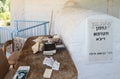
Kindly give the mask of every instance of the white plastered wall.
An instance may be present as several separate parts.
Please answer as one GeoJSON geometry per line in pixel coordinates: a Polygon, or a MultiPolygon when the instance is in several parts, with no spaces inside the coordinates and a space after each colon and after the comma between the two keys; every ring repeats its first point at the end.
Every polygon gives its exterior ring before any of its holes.
{"type": "Polygon", "coordinates": [[[62,8],[64,4],[67,0],[16,0],[18,1],[14,0],[11,0],[11,20],[19,19],[19,20],[23,19],[34,20],[49,20],[50,18],[50,16],[53,8],[54,11],[58,11],[61,7],[62,8]]]}
{"type": "MultiPolygon", "coordinates": [[[[119,10],[120,5],[118,4],[120,4],[120,0],[11,0],[11,25],[14,26],[14,20],[25,20],[23,19],[28,20],[50,20],[50,16],[51,16],[52,9],[53,9],[55,14],[60,9],[66,6],[67,4],[68,6],[68,2],[70,2],[75,3],[74,7],[76,6],[81,8],[88,9],[96,11],[101,12],[108,14],[109,14],[118,18],[120,18],[120,8],[119,10]]],[[[71,6],[71,3],[70,4],[71,6]]]]}
{"type": "Polygon", "coordinates": [[[15,26],[14,21],[14,20],[18,20],[22,19],[22,20],[26,18],[24,18],[25,14],[25,0],[10,0],[10,6],[11,4],[10,10],[11,14],[10,12],[11,16],[11,26],[15,26]]]}
{"type": "Polygon", "coordinates": [[[120,17],[120,12],[119,14],[120,10],[119,8],[120,6],[120,0],[76,0],[77,3],[78,1],[79,7],[86,9],[91,9],[92,10],[101,12],[109,14],[118,18],[120,17]]]}
{"type": "Polygon", "coordinates": [[[66,0],[34,0],[28,1],[30,0],[25,0],[25,19],[41,20],[49,20],[51,15],[52,10],[54,10],[54,12],[60,9],[60,7],[61,9],[63,5],[66,0]]]}

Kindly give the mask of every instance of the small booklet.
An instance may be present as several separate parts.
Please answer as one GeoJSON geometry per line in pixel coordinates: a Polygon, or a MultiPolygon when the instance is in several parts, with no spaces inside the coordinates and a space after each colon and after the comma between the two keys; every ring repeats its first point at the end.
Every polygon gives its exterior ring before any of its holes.
{"type": "Polygon", "coordinates": [[[43,59],[43,64],[48,66],[52,68],[54,70],[59,70],[60,64],[59,62],[53,59],[53,57],[47,58],[49,57],[45,57],[44,61],[43,59]]]}
{"type": "Polygon", "coordinates": [[[28,73],[30,69],[30,66],[20,66],[17,70],[13,78],[14,79],[26,79],[28,73]]]}
{"type": "Polygon", "coordinates": [[[60,64],[59,62],[55,60],[55,62],[53,64],[52,69],[55,70],[59,70],[60,64]]]}
{"type": "Polygon", "coordinates": [[[46,68],[44,73],[43,76],[45,78],[51,78],[52,73],[52,69],[50,69],[46,68]]]}
{"type": "Polygon", "coordinates": [[[51,67],[53,66],[54,62],[54,61],[53,57],[47,58],[49,57],[45,57],[43,61],[43,64],[48,66],[51,67]]]}

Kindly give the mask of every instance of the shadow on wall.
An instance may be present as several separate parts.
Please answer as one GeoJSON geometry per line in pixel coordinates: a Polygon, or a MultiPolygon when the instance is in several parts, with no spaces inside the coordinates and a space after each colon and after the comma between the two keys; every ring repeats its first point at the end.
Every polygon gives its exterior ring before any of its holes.
{"type": "Polygon", "coordinates": [[[67,7],[79,7],[80,8],[94,10],[95,11],[107,13],[107,0],[68,0],[65,4],[64,6],[67,7]]]}
{"type": "Polygon", "coordinates": [[[67,6],[74,7],[78,7],[86,9],[94,10],[95,11],[104,13],[114,16],[118,18],[120,18],[120,8],[119,10],[120,4],[120,0],[68,0],[65,4],[64,6],[67,7],[65,6],[69,7],[67,6]]]}
{"type": "Polygon", "coordinates": [[[74,0],[70,0],[66,1],[66,3],[64,5],[64,7],[79,7],[78,2],[77,2],[74,0]]]}

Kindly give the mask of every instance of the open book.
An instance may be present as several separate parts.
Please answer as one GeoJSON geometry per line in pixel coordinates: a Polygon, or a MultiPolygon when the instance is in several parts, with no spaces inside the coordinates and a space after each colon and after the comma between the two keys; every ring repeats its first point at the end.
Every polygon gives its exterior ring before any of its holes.
{"type": "Polygon", "coordinates": [[[30,69],[30,66],[20,66],[17,70],[13,78],[14,79],[26,79],[28,73],[30,69]]]}

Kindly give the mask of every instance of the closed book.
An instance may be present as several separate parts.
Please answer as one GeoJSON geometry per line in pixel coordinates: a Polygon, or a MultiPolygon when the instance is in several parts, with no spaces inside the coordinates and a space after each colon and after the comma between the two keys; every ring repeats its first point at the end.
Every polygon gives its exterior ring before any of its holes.
{"type": "Polygon", "coordinates": [[[26,79],[29,71],[30,70],[30,66],[20,66],[17,70],[13,78],[14,79],[26,79]]]}

